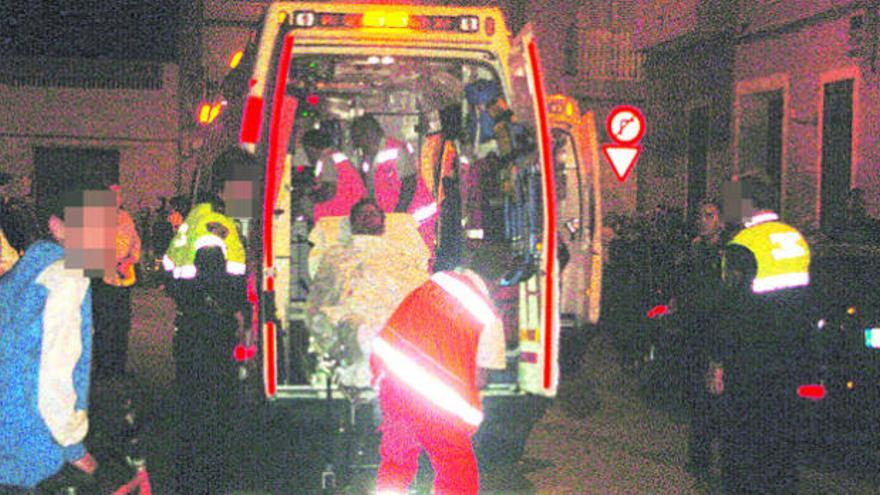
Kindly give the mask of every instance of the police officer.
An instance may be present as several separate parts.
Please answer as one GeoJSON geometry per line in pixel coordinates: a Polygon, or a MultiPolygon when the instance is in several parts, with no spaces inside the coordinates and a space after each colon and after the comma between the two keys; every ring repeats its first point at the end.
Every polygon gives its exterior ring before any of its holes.
{"type": "Polygon", "coordinates": [[[737,183],[742,228],[726,246],[722,263],[722,275],[725,285],[724,304],[715,351],[717,366],[707,371],[706,380],[708,391],[724,398],[725,415],[722,452],[722,483],[725,493],[795,493],[797,477],[793,457],[791,410],[797,399],[796,361],[798,349],[793,344],[799,341],[798,332],[810,330],[810,317],[804,313],[804,301],[809,280],[810,249],[798,229],[779,221],[778,215],[767,207],[768,194],[763,183],[747,178],[737,183]]]}
{"type": "Polygon", "coordinates": [[[166,287],[177,305],[173,346],[176,369],[175,385],[178,439],[178,493],[223,493],[228,467],[222,463],[228,455],[228,434],[236,382],[236,369],[233,356],[239,322],[236,313],[246,311],[245,250],[234,222],[223,213],[224,202],[215,194],[206,191],[197,196],[197,204],[179,227],[163,259],[164,268],[169,276],[166,287]]]}

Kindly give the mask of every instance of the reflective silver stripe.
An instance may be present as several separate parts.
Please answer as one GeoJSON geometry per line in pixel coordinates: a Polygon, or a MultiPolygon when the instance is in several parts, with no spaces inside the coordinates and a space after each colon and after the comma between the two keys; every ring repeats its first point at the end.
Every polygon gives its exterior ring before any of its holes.
{"type": "Polygon", "coordinates": [[[187,238],[186,234],[190,226],[186,223],[182,223],[179,227],[174,239],[174,247],[184,247],[187,242],[187,238]]]}
{"type": "Polygon", "coordinates": [[[796,258],[807,256],[806,249],[798,243],[804,240],[798,232],[780,232],[778,233],[772,233],[768,236],[775,247],[771,252],[772,257],[778,260],[796,258]]]}
{"type": "Polygon", "coordinates": [[[408,141],[406,144],[407,149],[410,154],[414,153],[414,148],[408,141]]]}
{"type": "Polygon", "coordinates": [[[194,279],[198,271],[194,265],[186,265],[184,266],[179,266],[174,268],[173,273],[173,277],[176,279],[194,279]]]}
{"type": "Polygon", "coordinates": [[[162,264],[165,271],[171,271],[175,268],[175,264],[167,254],[163,256],[162,260],[162,264]]]}
{"type": "Polygon", "coordinates": [[[796,273],[790,273],[753,279],[752,288],[753,292],[758,293],[765,293],[788,288],[800,287],[809,285],[810,280],[808,272],[800,272],[796,273]]]}
{"type": "Polygon", "coordinates": [[[370,168],[370,164],[367,162],[365,160],[362,164],[362,169],[364,172],[365,173],[369,172],[370,168]]]}
{"type": "Polygon", "coordinates": [[[496,317],[490,306],[486,303],[485,299],[472,289],[468,285],[449,275],[442,272],[438,272],[432,276],[432,280],[452,296],[479,321],[485,326],[492,324],[496,317]]]}
{"type": "Polygon", "coordinates": [[[390,372],[403,382],[435,405],[457,416],[470,425],[479,426],[483,419],[483,413],[465,400],[458,392],[424,369],[406,355],[381,338],[375,338],[373,342],[373,351],[377,357],[381,359],[390,372]]]}
{"type": "Polygon", "coordinates": [[[748,228],[761,223],[778,220],[779,218],[777,214],[772,212],[764,212],[749,218],[744,223],[744,227],[748,228]]]}
{"type": "Polygon", "coordinates": [[[213,234],[206,234],[197,239],[194,246],[194,250],[197,251],[200,249],[207,247],[220,247],[225,257],[227,254],[227,248],[224,240],[217,236],[213,234]]]}
{"type": "Polygon", "coordinates": [[[391,148],[380,151],[375,157],[374,163],[379,164],[387,161],[396,160],[399,155],[399,148],[391,148]]]}
{"type": "Polygon", "coordinates": [[[417,223],[421,224],[428,220],[436,214],[438,210],[437,202],[433,202],[417,209],[411,214],[417,222],[417,223]]]}
{"type": "Polygon", "coordinates": [[[483,239],[484,237],[484,233],[483,229],[467,229],[466,232],[466,237],[469,239],[483,239]]]}
{"type": "Polygon", "coordinates": [[[245,274],[246,268],[246,264],[238,262],[228,261],[226,265],[226,269],[227,273],[235,275],[241,275],[245,274]]]}
{"type": "Polygon", "coordinates": [[[320,175],[323,168],[323,162],[322,160],[318,160],[317,164],[316,162],[315,170],[314,174],[316,177],[320,175]]]}
{"type": "Polygon", "coordinates": [[[348,157],[344,154],[340,152],[336,152],[332,154],[332,159],[334,160],[334,164],[338,164],[343,162],[348,161],[348,157]]]}

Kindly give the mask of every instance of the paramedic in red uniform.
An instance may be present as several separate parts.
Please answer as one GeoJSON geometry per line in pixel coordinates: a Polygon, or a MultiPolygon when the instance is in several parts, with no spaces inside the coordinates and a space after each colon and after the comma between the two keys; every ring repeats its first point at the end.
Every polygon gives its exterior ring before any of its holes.
{"type": "Polygon", "coordinates": [[[404,212],[413,215],[419,226],[419,231],[433,257],[435,238],[435,228],[439,211],[437,204],[418,169],[417,157],[413,156],[412,146],[385,135],[383,128],[373,116],[366,115],[354,119],[351,125],[351,137],[358,158],[354,163],[358,165],[368,195],[374,198],[385,212],[404,212]]]}
{"type": "Polygon", "coordinates": [[[505,365],[503,327],[491,304],[486,286],[480,277],[469,269],[437,273],[407,296],[394,312],[373,343],[371,362],[375,380],[379,386],[379,399],[383,417],[377,488],[379,494],[404,493],[418,471],[419,452],[424,447],[434,468],[434,492],[438,494],[477,494],[479,490],[479,473],[471,439],[483,419],[480,389],[486,383],[487,369],[503,369],[505,365]]]}
{"type": "Polygon", "coordinates": [[[310,196],[314,203],[313,218],[315,224],[323,216],[348,216],[353,205],[366,196],[366,190],[363,180],[346,155],[333,147],[331,136],[325,130],[311,129],[302,134],[303,149],[314,169],[315,183],[312,188],[310,196]]]}

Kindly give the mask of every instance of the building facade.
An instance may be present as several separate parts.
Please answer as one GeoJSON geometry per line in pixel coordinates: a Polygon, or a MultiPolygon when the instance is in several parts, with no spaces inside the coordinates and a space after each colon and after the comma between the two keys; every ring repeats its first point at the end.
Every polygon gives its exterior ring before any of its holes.
{"type": "MultiPolygon", "coordinates": [[[[600,144],[611,142],[605,132],[605,121],[610,111],[618,105],[632,105],[640,108],[646,103],[643,70],[644,55],[636,50],[634,26],[636,1],[630,0],[547,0],[542,2],[511,1],[505,5],[508,12],[524,12],[524,21],[532,26],[539,46],[544,81],[548,94],[561,93],[577,99],[582,111],[594,111],[600,144]]],[[[603,198],[603,209],[606,215],[632,214],[636,210],[639,179],[643,165],[640,157],[629,177],[623,182],[618,181],[609,163],[603,163],[601,181],[603,198]]],[[[648,119],[648,134],[652,132],[654,124],[648,119]]]]}
{"type": "Polygon", "coordinates": [[[688,0],[643,0],[637,22],[637,43],[646,55],[645,70],[648,106],[646,113],[656,132],[647,137],[641,159],[639,207],[672,206],[692,213],[703,198],[720,199],[721,184],[735,175],[759,174],[771,182],[782,218],[809,232],[830,226],[843,215],[849,190],[856,188],[864,191],[868,213],[880,216],[880,143],[876,138],[880,110],[880,90],[877,55],[877,2],[817,0],[804,1],[742,0],[735,2],[688,0]]]}
{"type": "Polygon", "coordinates": [[[178,72],[176,64],[91,58],[6,57],[0,67],[0,169],[15,178],[2,193],[14,196],[32,194],[37,201],[72,184],[88,188],[100,188],[118,182],[123,190],[124,204],[130,211],[158,206],[160,196],[172,196],[184,171],[179,168],[178,108],[175,97],[178,84],[178,72]]]}

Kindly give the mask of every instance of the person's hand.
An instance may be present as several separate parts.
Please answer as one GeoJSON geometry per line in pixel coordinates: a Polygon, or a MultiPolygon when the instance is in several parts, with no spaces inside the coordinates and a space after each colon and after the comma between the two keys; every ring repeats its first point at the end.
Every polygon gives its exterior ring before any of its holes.
{"type": "Polygon", "coordinates": [[[723,368],[719,365],[712,365],[705,375],[707,391],[713,395],[721,395],[724,391],[724,385],[723,368]]]}
{"type": "Polygon", "coordinates": [[[71,462],[72,465],[85,473],[90,475],[94,473],[98,466],[98,463],[90,453],[86,452],[86,454],[78,460],[71,462]]]}

